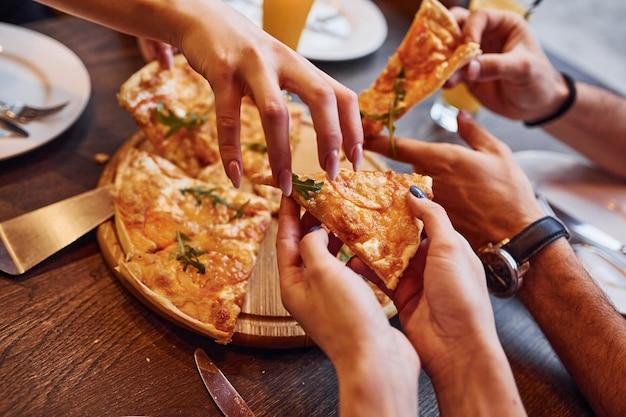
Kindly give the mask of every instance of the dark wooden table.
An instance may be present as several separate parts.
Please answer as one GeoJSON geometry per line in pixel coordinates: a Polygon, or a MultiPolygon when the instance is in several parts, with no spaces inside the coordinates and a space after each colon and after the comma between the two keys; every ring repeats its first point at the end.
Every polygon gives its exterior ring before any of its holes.
{"type": "MultiPolygon", "coordinates": [[[[258,416],[330,416],[338,414],[337,380],[331,363],[319,349],[267,350],[217,345],[211,340],[178,328],[144,306],[126,291],[103,260],[93,232],[21,277],[0,276],[0,416],[120,416],[124,415],[193,416],[220,415],[199,379],[192,356],[194,349],[201,346],[211,355],[258,416]]],[[[94,188],[104,167],[93,160],[96,153],[111,154],[137,130],[129,115],[118,106],[115,95],[124,80],[143,65],[134,39],[76,18],[62,17],[28,26],[57,39],[76,52],[84,62],[92,79],[92,95],[84,113],[72,127],[50,143],[25,155],[0,162],[0,221],[94,188]]],[[[492,300],[502,341],[510,360],[526,407],[531,416],[575,416],[593,415],[535,323],[517,300],[492,300]]],[[[351,62],[319,63],[320,67],[357,91],[369,85],[400,41],[412,17],[389,2],[379,2],[389,22],[389,36],[383,47],[372,55],[351,62]]],[[[544,149],[570,151],[538,130],[529,130],[482,111],[478,118],[495,134],[505,140],[515,149],[544,149]]],[[[434,141],[455,141],[454,137],[435,127],[428,117],[431,98],[412,111],[398,126],[398,134],[434,141]]],[[[423,373],[420,380],[420,416],[438,416],[437,404],[427,377],[423,373]]],[[[577,79],[589,79],[575,69],[559,63],[577,79]]]]}

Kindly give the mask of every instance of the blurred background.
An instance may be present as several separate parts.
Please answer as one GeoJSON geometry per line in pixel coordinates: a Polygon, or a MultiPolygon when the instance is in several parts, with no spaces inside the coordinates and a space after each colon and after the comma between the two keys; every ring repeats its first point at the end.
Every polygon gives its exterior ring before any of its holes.
{"type": "MultiPolygon", "coordinates": [[[[543,0],[531,18],[531,25],[546,49],[566,61],[576,65],[608,87],[621,94],[626,96],[626,25],[623,20],[626,15],[626,0],[543,0]]],[[[30,0],[0,0],[0,21],[20,24],[31,20],[48,17],[53,14],[49,10],[30,0]]],[[[413,14],[418,8],[420,0],[379,0],[383,2],[393,3],[407,14],[413,14]]],[[[468,0],[441,0],[446,6],[467,4],[468,0]]]]}

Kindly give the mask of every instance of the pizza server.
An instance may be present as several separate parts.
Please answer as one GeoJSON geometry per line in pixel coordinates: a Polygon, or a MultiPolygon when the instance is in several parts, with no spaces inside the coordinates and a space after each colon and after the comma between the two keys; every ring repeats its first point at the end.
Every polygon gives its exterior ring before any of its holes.
{"type": "Polygon", "coordinates": [[[57,252],[66,247],[114,215],[114,205],[111,193],[111,188],[107,186],[98,188],[13,218],[0,223],[0,271],[13,275],[18,275],[22,274],[57,252]]]}

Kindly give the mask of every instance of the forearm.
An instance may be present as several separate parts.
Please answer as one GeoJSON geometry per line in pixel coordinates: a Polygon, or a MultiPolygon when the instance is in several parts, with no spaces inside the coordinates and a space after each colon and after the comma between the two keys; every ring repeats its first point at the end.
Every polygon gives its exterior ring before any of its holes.
{"type": "Polygon", "coordinates": [[[482,348],[465,361],[449,360],[449,366],[444,370],[440,370],[435,373],[429,373],[438,401],[441,417],[452,416],[506,416],[513,417],[526,415],[509,363],[499,344],[497,347],[489,346],[482,348]]]}
{"type": "Polygon", "coordinates": [[[531,260],[531,268],[518,295],[520,300],[525,304],[548,339],[564,365],[598,416],[626,416],[626,404],[623,400],[623,391],[626,384],[626,322],[615,310],[578,261],[576,256],[566,240],[560,239],[546,248],[531,260]]]}
{"type": "Polygon", "coordinates": [[[65,12],[97,23],[130,35],[158,40],[178,46],[180,35],[190,23],[191,20],[200,17],[209,22],[221,19],[217,15],[226,7],[230,7],[221,0],[115,0],[108,1],[92,0],[35,0],[41,3],[65,12]]]}
{"type": "Polygon", "coordinates": [[[365,357],[358,355],[351,355],[343,361],[335,361],[339,385],[339,413],[340,417],[377,416],[403,416],[418,416],[418,387],[419,365],[416,356],[414,360],[407,360],[388,352],[385,356],[365,357]]]}
{"type": "Polygon", "coordinates": [[[600,167],[623,179],[626,179],[626,165],[623,160],[626,153],[626,142],[625,138],[626,126],[626,100],[607,91],[582,83],[577,83],[577,96],[574,106],[562,117],[551,123],[545,125],[544,130],[574,149],[584,155],[600,167]]]}

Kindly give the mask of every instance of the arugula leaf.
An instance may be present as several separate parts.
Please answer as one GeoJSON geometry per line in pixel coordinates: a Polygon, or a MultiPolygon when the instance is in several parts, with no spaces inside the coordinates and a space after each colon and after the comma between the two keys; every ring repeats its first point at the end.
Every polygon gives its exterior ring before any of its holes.
{"type": "Polygon", "coordinates": [[[304,181],[300,180],[296,174],[292,174],[292,178],[293,190],[297,192],[303,196],[307,200],[311,198],[311,193],[318,194],[321,190],[324,182],[315,183],[313,179],[309,179],[304,181]]]}
{"type": "Polygon", "coordinates": [[[200,126],[209,118],[205,115],[200,117],[193,113],[189,113],[183,118],[179,117],[173,112],[168,109],[165,109],[164,102],[159,102],[156,109],[157,121],[160,123],[170,127],[165,137],[168,138],[181,128],[185,128],[192,129],[200,126]]]}
{"type": "Polygon", "coordinates": [[[240,207],[237,207],[229,203],[222,198],[218,195],[213,192],[220,189],[218,187],[210,189],[204,189],[200,187],[192,187],[190,188],[180,189],[180,192],[184,195],[188,194],[192,194],[196,197],[197,205],[202,205],[202,197],[206,197],[212,199],[213,207],[217,207],[217,204],[221,204],[225,206],[230,209],[236,211],[231,220],[238,219],[243,217],[245,207],[249,204],[250,200],[249,200],[240,207]]]}
{"type": "Polygon", "coordinates": [[[382,121],[388,129],[390,142],[390,152],[393,157],[396,157],[396,150],[394,138],[395,128],[395,123],[397,116],[401,114],[405,111],[406,107],[402,104],[406,96],[407,92],[405,85],[406,77],[404,68],[401,68],[394,81],[393,92],[394,90],[394,98],[390,103],[388,112],[381,114],[372,114],[361,112],[361,118],[367,118],[376,121],[382,121]]]}
{"type": "Polygon", "coordinates": [[[264,154],[268,153],[268,149],[266,145],[262,143],[252,143],[244,142],[240,145],[245,146],[252,151],[255,152],[259,153],[264,154]]]}
{"type": "Polygon", "coordinates": [[[178,247],[174,249],[170,255],[170,259],[174,257],[183,265],[183,271],[186,272],[188,267],[192,266],[197,269],[199,273],[203,274],[207,271],[205,265],[200,262],[198,258],[201,255],[207,253],[207,252],[196,249],[185,243],[186,242],[190,241],[190,238],[178,230],[176,236],[178,247]]]}

